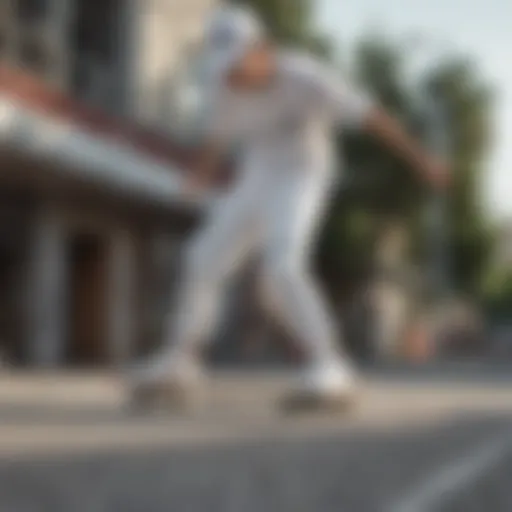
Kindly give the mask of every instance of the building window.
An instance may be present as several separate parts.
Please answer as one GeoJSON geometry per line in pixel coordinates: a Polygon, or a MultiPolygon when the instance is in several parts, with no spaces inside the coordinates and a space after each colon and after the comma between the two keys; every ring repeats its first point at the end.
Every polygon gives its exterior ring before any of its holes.
{"type": "Polygon", "coordinates": [[[48,0],[16,0],[14,3],[16,20],[23,25],[31,25],[43,21],[49,13],[49,4],[48,0]]]}
{"type": "Polygon", "coordinates": [[[20,40],[18,51],[18,58],[23,67],[38,74],[46,74],[49,70],[49,63],[50,59],[48,47],[38,36],[27,36],[20,40]]]}
{"type": "Polygon", "coordinates": [[[125,99],[124,91],[126,86],[123,76],[123,66],[122,62],[125,43],[123,36],[125,28],[127,3],[119,0],[103,0],[99,2],[94,2],[90,0],[78,0],[75,5],[73,18],[69,34],[71,54],[70,65],[70,87],[73,93],[83,99],[106,109],[116,111],[123,110],[125,99]]]}
{"type": "Polygon", "coordinates": [[[4,30],[0,29],[0,60],[6,57],[7,42],[7,38],[6,34],[4,30]]]}
{"type": "Polygon", "coordinates": [[[50,0],[17,0],[12,3],[7,11],[9,24],[4,43],[6,47],[11,42],[11,57],[25,69],[36,74],[49,75],[49,65],[52,60],[47,27],[50,15],[50,0]],[[9,39],[12,35],[14,39],[9,39]]]}
{"type": "Polygon", "coordinates": [[[7,57],[8,39],[10,26],[12,25],[12,21],[10,7],[6,2],[0,2],[0,59],[7,57]]]}
{"type": "Polygon", "coordinates": [[[86,53],[98,60],[107,64],[115,58],[116,50],[116,31],[117,33],[121,2],[114,0],[104,0],[101,2],[92,2],[89,0],[78,0],[76,3],[73,27],[72,41],[75,51],[79,54],[86,53]]]}

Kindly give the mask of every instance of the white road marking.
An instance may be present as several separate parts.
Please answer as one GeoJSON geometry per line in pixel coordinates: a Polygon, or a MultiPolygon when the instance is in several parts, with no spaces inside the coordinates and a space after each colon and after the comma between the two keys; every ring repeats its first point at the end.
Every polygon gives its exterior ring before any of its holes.
{"type": "Polygon", "coordinates": [[[388,512],[434,512],[441,503],[454,495],[463,488],[475,481],[505,458],[512,448],[512,436],[510,430],[504,434],[482,445],[476,450],[461,458],[441,468],[424,480],[388,509],[388,512]]]}

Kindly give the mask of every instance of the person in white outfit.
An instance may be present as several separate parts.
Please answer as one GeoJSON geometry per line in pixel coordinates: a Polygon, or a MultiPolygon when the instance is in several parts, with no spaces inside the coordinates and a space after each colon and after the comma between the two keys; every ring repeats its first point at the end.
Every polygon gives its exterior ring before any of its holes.
{"type": "Polygon", "coordinates": [[[166,386],[193,387],[201,375],[198,354],[214,325],[224,283],[256,250],[260,256],[263,296],[270,312],[278,316],[294,336],[308,361],[297,395],[345,401],[354,391],[354,370],[339,349],[338,338],[323,300],[308,269],[310,251],[334,184],[333,132],[336,127],[369,130],[405,158],[434,183],[444,184],[446,174],[444,166],[421,149],[399,125],[367,96],[351,86],[323,63],[308,55],[275,49],[255,15],[246,9],[224,6],[214,12],[206,27],[205,44],[207,54],[209,95],[205,149],[188,184],[189,193],[200,193],[208,187],[223,151],[238,147],[238,177],[225,198],[215,206],[188,246],[184,256],[180,301],[171,318],[168,337],[162,349],[136,372],[136,390],[149,392],[166,386]]]}

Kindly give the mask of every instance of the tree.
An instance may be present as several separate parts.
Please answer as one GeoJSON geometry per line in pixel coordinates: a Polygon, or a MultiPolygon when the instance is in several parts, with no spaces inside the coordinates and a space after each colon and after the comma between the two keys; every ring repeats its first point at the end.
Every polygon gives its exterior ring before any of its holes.
{"type": "Polygon", "coordinates": [[[314,3],[309,0],[232,0],[228,3],[248,6],[254,9],[262,19],[274,39],[283,44],[303,48],[323,56],[328,56],[331,51],[330,40],[315,31],[312,24],[314,3]]]}
{"type": "MultiPolygon", "coordinates": [[[[323,238],[320,256],[322,270],[328,282],[339,280],[348,285],[349,290],[357,288],[362,280],[371,273],[372,261],[368,255],[374,248],[381,226],[395,219],[406,225],[418,251],[410,256],[419,260],[427,253],[428,239],[423,221],[426,191],[412,168],[363,134],[353,134],[340,140],[347,162],[345,189],[341,191],[336,201],[323,238]]],[[[492,248],[492,231],[481,208],[479,193],[485,155],[490,141],[491,106],[492,94],[468,60],[455,58],[426,74],[422,87],[438,95],[445,104],[450,115],[449,136],[452,141],[454,180],[453,192],[449,200],[448,225],[450,265],[452,283],[457,290],[468,293],[480,293],[480,287],[492,248]]],[[[409,57],[407,49],[384,38],[372,35],[361,40],[356,48],[353,76],[384,105],[414,130],[421,132],[422,119],[412,100],[414,92],[405,72],[409,57]]]]}
{"type": "MultiPolygon", "coordinates": [[[[341,164],[339,173],[344,175],[344,187],[340,189],[334,202],[321,242],[319,257],[320,270],[327,283],[344,283],[335,292],[336,298],[341,300],[359,289],[362,283],[371,278],[377,241],[383,228],[397,221],[408,224],[411,230],[418,224],[418,208],[424,191],[415,173],[399,158],[372,138],[362,133],[351,133],[340,136],[338,144],[341,164]]],[[[414,124],[414,115],[404,77],[407,56],[403,50],[386,39],[380,37],[364,38],[355,49],[354,68],[346,71],[381,103],[407,123],[414,124]]]]}

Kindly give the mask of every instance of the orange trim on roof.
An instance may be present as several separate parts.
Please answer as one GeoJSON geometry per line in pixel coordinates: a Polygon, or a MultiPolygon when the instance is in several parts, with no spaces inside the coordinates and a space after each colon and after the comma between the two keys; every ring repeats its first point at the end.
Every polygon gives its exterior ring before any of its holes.
{"type": "Polygon", "coordinates": [[[6,94],[23,105],[34,111],[45,113],[52,117],[67,121],[95,134],[101,134],[108,138],[121,142],[166,163],[185,168],[189,166],[194,151],[179,146],[169,138],[129,121],[108,114],[95,107],[91,107],[56,90],[37,77],[11,67],[0,64],[0,94],[6,94]]]}

